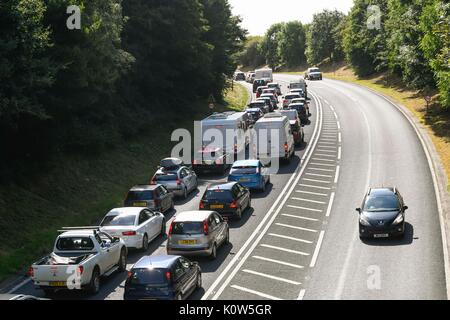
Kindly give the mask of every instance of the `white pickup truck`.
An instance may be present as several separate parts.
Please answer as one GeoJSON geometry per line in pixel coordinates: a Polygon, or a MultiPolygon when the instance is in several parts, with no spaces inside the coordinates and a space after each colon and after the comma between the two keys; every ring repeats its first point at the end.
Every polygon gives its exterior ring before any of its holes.
{"type": "Polygon", "coordinates": [[[86,290],[94,294],[98,292],[100,288],[100,277],[110,275],[116,271],[125,271],[127,262],[127,249],[125,243],[121,239],[112,237],[108,234],[92,227],[84,227],[80,228],[65,228],[55,241],[53,252],[49,255],[34,263],[29,270],[29,274],[35,285],[43,289],[46,294],[51,294],[58,289],[86,290]]]}

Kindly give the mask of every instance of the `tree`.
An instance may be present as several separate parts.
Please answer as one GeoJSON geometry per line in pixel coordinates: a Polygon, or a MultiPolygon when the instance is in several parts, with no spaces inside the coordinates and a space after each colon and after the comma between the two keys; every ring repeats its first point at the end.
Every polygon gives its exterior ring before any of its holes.
{"type": "Polygon", "coordinates": [[[262,48],[263,37],[259,36],[252,36],[247,38],[244,47],[239,56],[239,63],[244,66],[257,67],[265,63],[265,57],[262,48]]]}
{"type": "Polygon", "coordinates": [[[278,46],[279,46],[279,42],[281,35],[283,29],[284,23],[278,23],[271,26],[266,33],[262,44],[262,48],[264,55],[266,59],[266,63],[272,68],[276,68],[281,62],[278,46]]]}
{"type": "Polygon", "coordinates": [[[289,67],[300,66],[306,62],[305,52],[306,44],[306,37],[304,29],[302,23],[298,21],[293,21],[285,24],[281,31],[278,48],[279,53],[278,54],[280,58],[282,63],[289,67]]]}

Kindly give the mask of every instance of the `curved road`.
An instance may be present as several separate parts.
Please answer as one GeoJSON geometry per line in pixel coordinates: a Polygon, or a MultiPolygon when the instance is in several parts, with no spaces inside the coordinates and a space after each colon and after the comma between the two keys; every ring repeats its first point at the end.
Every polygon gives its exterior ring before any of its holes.
{"type": "MultiPolygon", "coordinates": [[[[440,225],[432,179],[425,154],[414,130],[406,119],[395,107],[379,96],[361,87],[341,82],[326,79],[318,82],[308,82],[312,98],[310,108],[312,113],[311,124],[305,127],[306,145],[297,150],[295,159],[288,165],[282,166],[280,173],[271,177],[271,186],[265,194],[253,193],[253,209],[245,214],[241,222],[231,222],[230,245],[219,250],[217,260],[198,259],[203,271],[203,290],[194,293],[190,299],[434,299],[446,299],[446,286],[440,225]],[[368,186],[398,186],[409,208],[407,212],[407,234],[403,240],[359,241],[357,225],[358,216],[353,208],[359,207],[368,186]]],[[[54,298],[69,299],[122,299],[125,274],[115,274],[103,281],[101,292],[93,298],[77,292],[58,293],[54,298]]],[[[203,177],[198,192],[185,201],[177,203],[176,210],[168,215],[167,221],[177,212],[197,209],[200,197],[208,183],[226,179],[226,177],[203,177]]],[[[165,254],[165,238],[160,237],[151,244],[147,254],[165,254]]],[[[36,289],[28,282],[14,292],[42,296],[42,292],[36,289]]],[[[282,84],[283,91],[287,92],[287,83],[296,76],[276,75],[275,80],[282,84]]],[[[132,251],[129,256],[129,267],[144,254],[132,251]]]]}

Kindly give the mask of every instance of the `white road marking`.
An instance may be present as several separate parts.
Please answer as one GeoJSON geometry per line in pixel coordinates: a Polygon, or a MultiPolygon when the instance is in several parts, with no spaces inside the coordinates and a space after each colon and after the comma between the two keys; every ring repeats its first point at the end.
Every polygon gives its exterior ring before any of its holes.
{"type": "Polygon", "coordinates": [[[268,235],[275,237],[281,238],[294,241],[299,242],[310,244],[314,243],[311,241],[298,238],[282,235],[274,233],[269,233],[268,235]]]}
{"type": "Polygon", "coordinates": [[[328,159],[318,158],[315,157],[311,159],[321,161],[330,162],[334,162],[337,160],[332,160],[328,159]]]}
{"type": "Polygon", "coordinates": [[[321,196],[325,196],[325,197],[329,195],[327,194],[319,193],[307,191],[301,190],[297,190],[294,192],[300,193],[304,193],[314,195],[321,196]]]}
{"type": "Polygon", "coordinates": [[[256,259],[260,260],[274,263],[282,265],[288,266],[299,269],[304,269],[304,266],[299,265],[290,263],[284,261],[267,258],[259,256],[251,256],[255,259],[256,259]]]}
{"type": "Polygon", "coordinates": [[[338,160],[341,160],[342,153],[342,149],[343,148],[339,147],[338,152],[338,160]]]}
{"type": "Polygon", "coordinates": [[[294,218],[303,220],[312,221],[316,222],[320,220],[312,218],[300,216],[288,214],[282,214],[282,216],[285,216],[294,218]]]}
{"type": "Polygon", "coordinates": [[[309,256],[310,254],[303,252],[295,250],[293,250],[276,246],[264,244],[261,244],[261,246],[267,248],[290,253],[306,256],[309,256]]]}
{"type": "Polygon", "coordinates": [[[306,173],[306,175],[308,175],[320,177],[330,178],[332,177],[331,175],[317,174],[310,173],[306,173]]]}
{"type": "Polygon", "coordinates": [[[242,272],[248,273],[251,274],[256,275],[270,279],[279,281],[287,283],[296,285],[300,285],[302,283],[295,281],[291,280],[275,276],[264,273],[259,272],[247,269],[243,269],[242,272]]]}
{"type": "Polygon", "coordinates": [[[312,167],[308,168],[310,170],[320,171],[327,172],[334,172],[334,170],[328,169],[324,169],[312,167]]]}
{"type": "Polygon", "coordinates": [[[341,127],[341,126],[339,121],[337,121],[337,126],[340,131],[341,127]]]}
{"type": "Polygon", "coordinates": [[[307,231],[315,233],[317,233],[317,230],[310,229],[296,226],[289,225],[280,223],[276,223],[276,225],[288,228],[300,230],[307,231]]]}
{"type": "Polygon", "coordinates": [[[342,135],[339,131],[338,138],[339,143],[343,142],[342,141],[342,135]]]}
{"type": "MultiPolygon", "coordinates": [[[[319,148],[317,148],[317,151],[331,154],[336,154],[336,150],[331,150],[319,148]]],[[[336,149],[335,147],[334,149],[336,149]]]]}
{"type": "Polygon", "coordinates": [[[304,184],[299,184],[299,186],[307,187],[311,188],[315,188],[325,190],[331,190],[331,188],[330,187],[326,187],[316,186],[304,184]]]}
{"type": "Polygon", "coordinates": [[[320,204],[325,204],[325,202],[313,200],[301,198],[293,197],[291,199],[295,200],[308,202],[320,204]]]}
{"type": "Polygon", "coordinates": [[[303,300],[305,293],[305,291],[307,290],[303,289],[301,290],[300,290],[297,300],[303,300]]]}
{"type": "Polygon", "coordinates": [[[319,147],[321,145],[326,145],[335,146],[336,144],[336,142],[333,143],[329,142],[320,142],[318,143],[319,147]]]}
{"type": "Polygon", "coordinates": [[[324,235],[325,231],[322,230],[319,235],[319,238],[314,252],[310,265],[311,269],[312,268],[315,266],[318,256],[323,240],[324,235]]]}
{"type": "Polygon", "coordinates": [[[335,184],[338,183],[340,171],[340,167],[339,164],[336,168],[336,172],[334,182],[335,184]]]}
{"type": "Polygon", "coordinates": [[[332,206],[334,201],[335,196],[335,192],[332,192],[331,195],[329,203],[326,214],[326,217],[329,217],[331,213],[332,206]]]}
{"type": "Polygon", "coordinates": [[[286,206],[291,208],[304,210],[316,212],[322,212],[322,210],[309,208],[298,206],[290,205],[286,206]]]}
{"type": "Polygon", "coordinates": [[[304,178],[303,180],[314,182],[321,183],[323,183],[327,184],[332,182],[328,180],[320,180],[314,179],[304,178]]]}
{"type": "Polygon", "coordinates": [[[335,139],[321,138],[320,141],[330,141],[331,143],[331,141],[335,142],[337,140],[335,139]]]}
{"type": "Polygon", "coordinates": [[[327,157],[331,158],[335,158],[337,156],[333,155],[318,153],[316,153],[315,156],[327,157]]]}
{"type": "Polygon", "coordinates": [[[273,296],[250,289],[240,286],[236,285],[232,285],[229,287],[231,287],[238,290],[256,295],[270,300],[281,300],[283,299],[273,296]]]}
{"type": "Polygon", "coordinates": [[[336,167],[336,165],[327,164],[315,163],[310,163],[313,165],[323,166],[332,167],[336,167]]]}

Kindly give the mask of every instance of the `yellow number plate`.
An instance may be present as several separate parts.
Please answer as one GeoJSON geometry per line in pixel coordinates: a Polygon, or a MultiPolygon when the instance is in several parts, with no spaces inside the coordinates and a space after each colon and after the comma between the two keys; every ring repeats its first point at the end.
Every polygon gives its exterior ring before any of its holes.
{"type": "Polygon", "coordinates": [[[135,207],[146,207],[147,205],[147,203],[145,202],[134,202],[133,205],[135,207]]]}
{"type": "Polygon", "coordinates": [[[210,208],[213,209],[223,209],[224,207],[224,205],[211,205],[210,208]]]}
{"type": "Polygon", "coordinates": [[[49,285],[53,287],[67,287],[67,283],[62,281],[58,281],[60,282],[50,282],[49,285]]]}
{"type": "Polygon", "coordinates": [[[195,240],[179,240],[178,243],[182,245],[194,245],[198,242],[195,240]]]}

